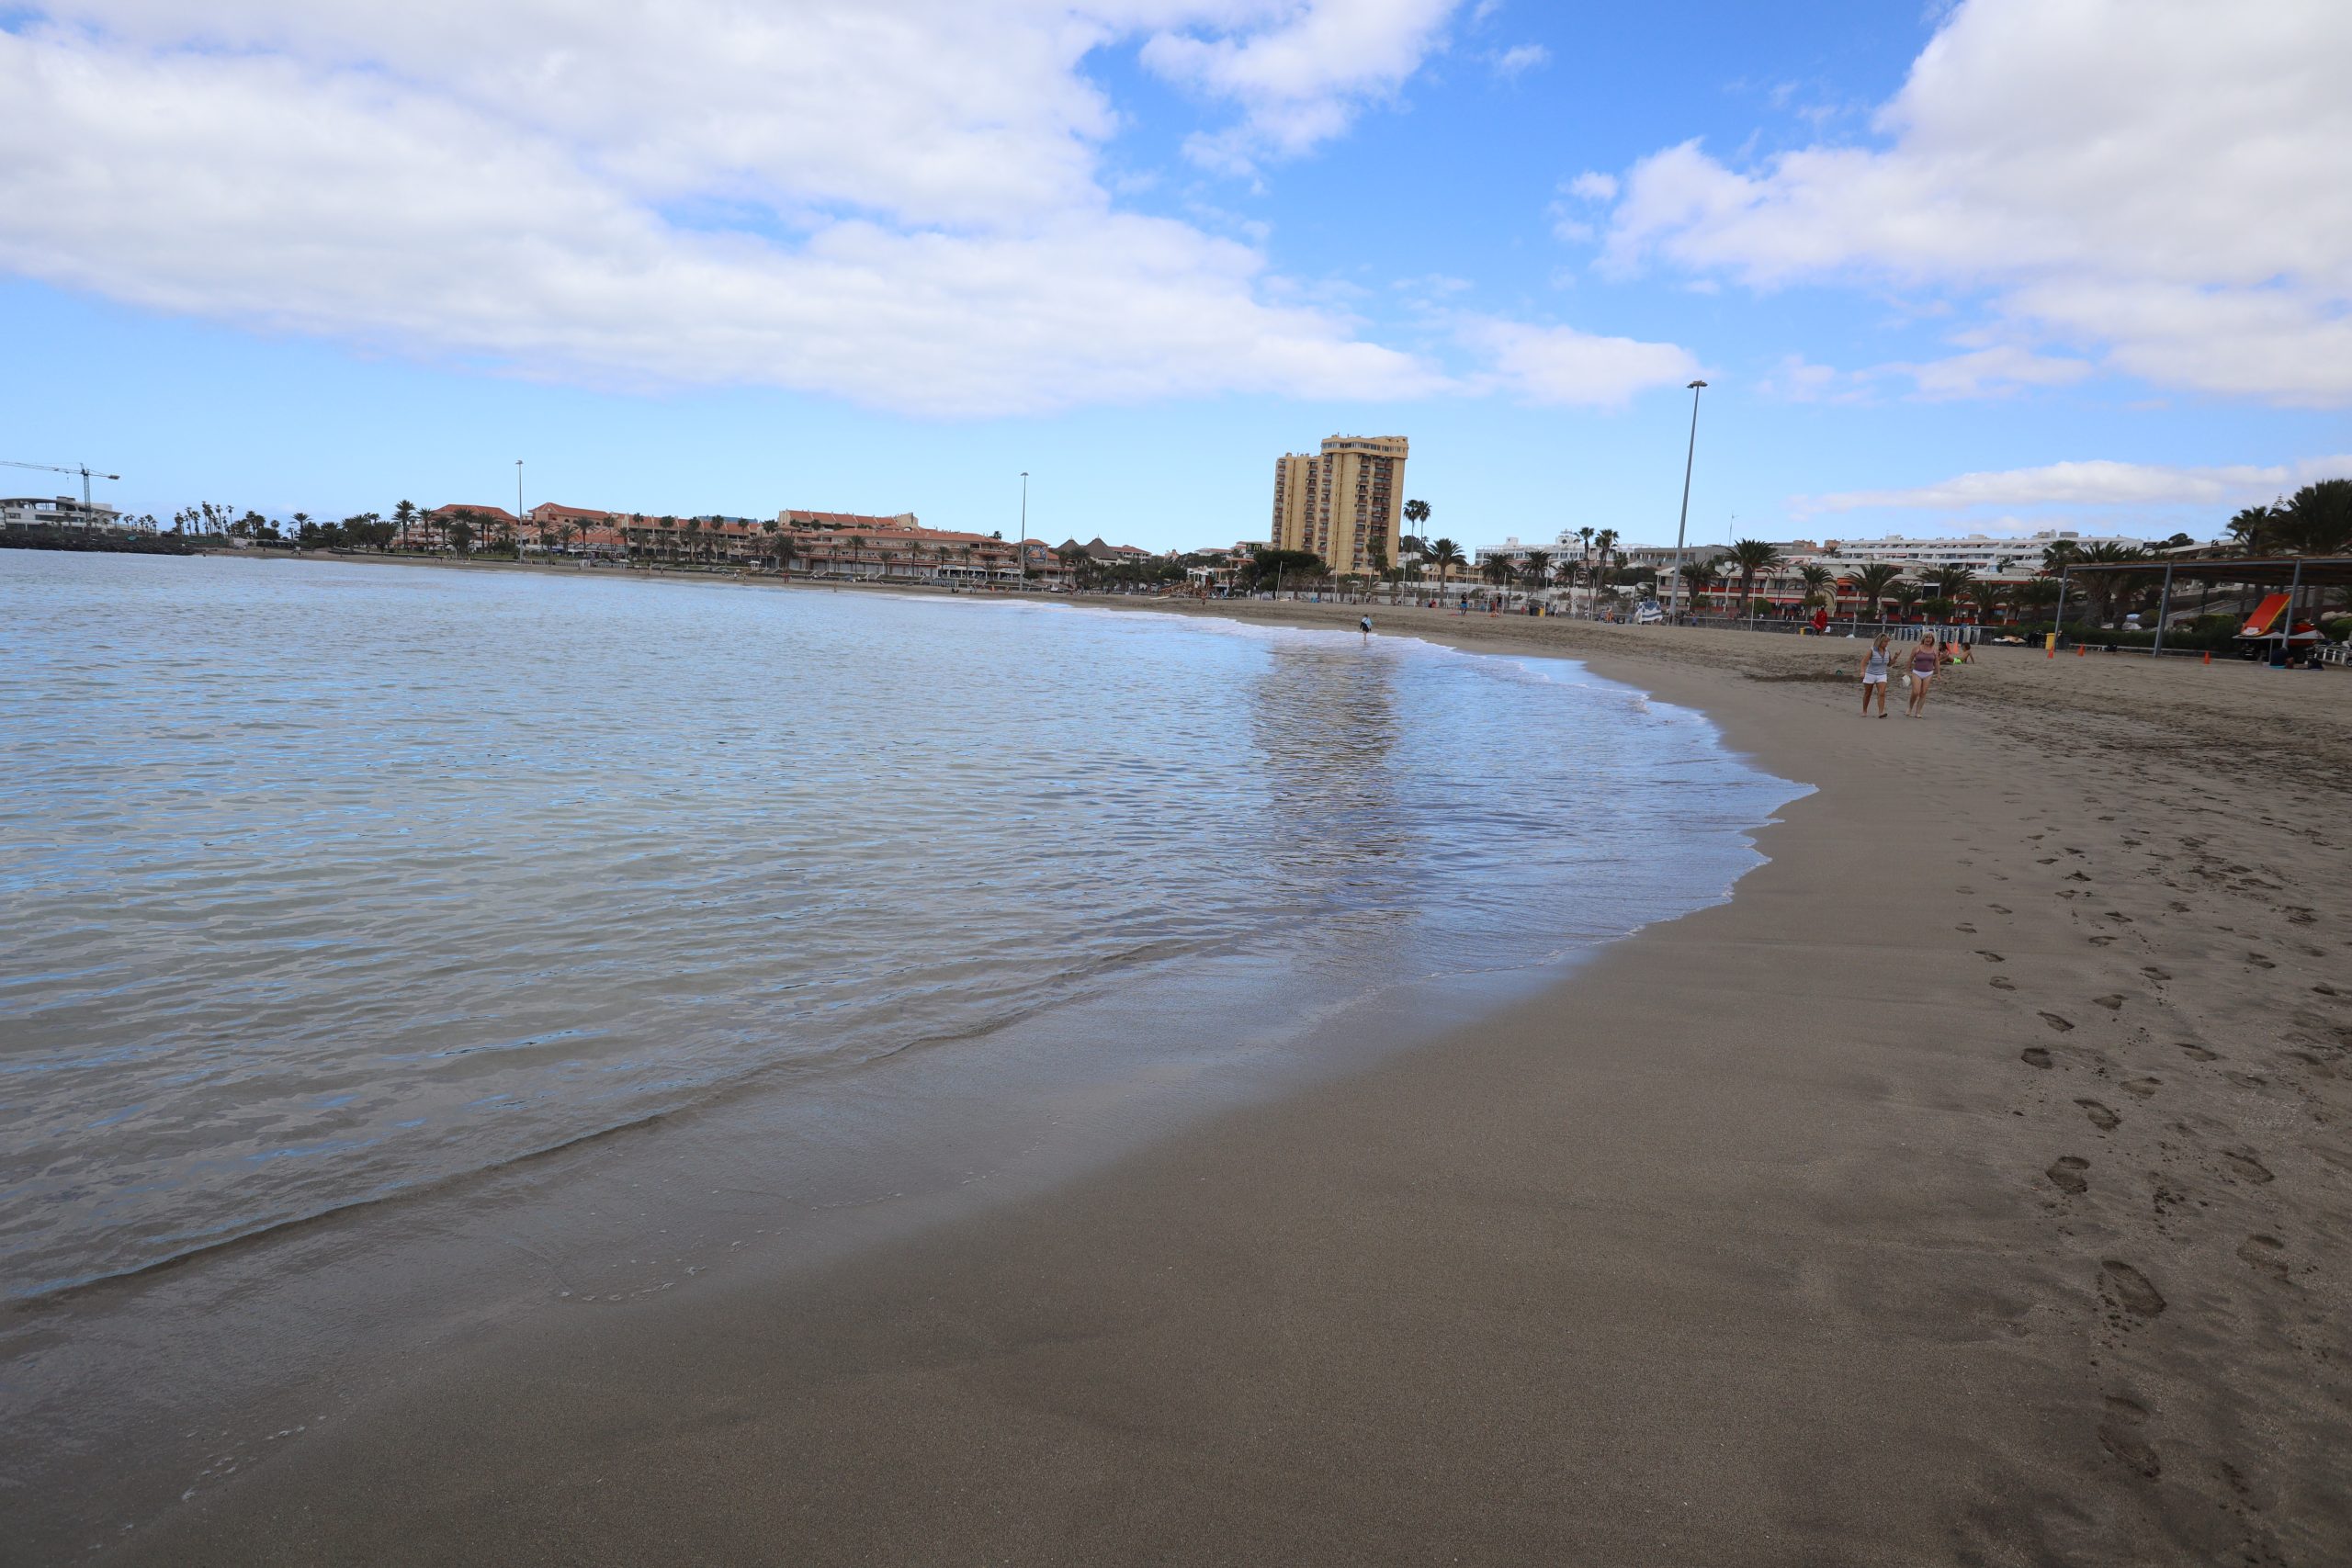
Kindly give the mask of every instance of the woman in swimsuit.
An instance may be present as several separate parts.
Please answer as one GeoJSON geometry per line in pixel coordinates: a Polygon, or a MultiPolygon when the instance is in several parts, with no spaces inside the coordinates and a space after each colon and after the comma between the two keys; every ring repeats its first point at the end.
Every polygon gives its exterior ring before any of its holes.
{"type": "Polygon", "coordinates": [[[1922,716],[1930,682],[1939,668],[1939,641],[1933,634],[1924,634],[1912,655],[1911,672],[1911,689],[1907,710],[1909,716],[1922,716]]]}
{"type": "Polygon", "coordinates": [[[1861,673],[1863,717],[1869,716],[1873,691],[1876,696],[1881,718],[1886,717],[1885,705],[1890,660],[1888,634],[1881,633],[1868,651],[1861,673]]]}

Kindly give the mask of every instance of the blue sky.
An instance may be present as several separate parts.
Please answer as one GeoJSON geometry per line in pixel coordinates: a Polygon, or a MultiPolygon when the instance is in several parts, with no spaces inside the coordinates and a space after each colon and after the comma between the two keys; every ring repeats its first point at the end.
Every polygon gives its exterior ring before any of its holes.
{"type": "Polygon", "coordinates": [[[198,500],[327,516],[413,501],[511,502],[519,456],[528,498],[653,512],[914,511],[939,526],[1011,529],[1030,469],[1032,532],[1173,547],[1261,536],[1275,456],[1338,431],[1411,436],[1408,490],[1436,508],[1433,530],[1475,545],[1592,525],[1645,541],[1672,535],[1693,373],[1706,377],[1691,522],[1696,538],[2033,529],[2211,534],[2235,506],[2352,467],[2351,9],[2282,0],[2247,10],[2167,0],[1973,0],[1960,6],[1661,5],[1599,9],[1438,0],[916,0],[740,7],[435,0],[392,8],[234,0],[193,23],[162,0],[90,0],[0,13],[0,90],[27,109],[0,126],[0,335],[23,372],[0,382],[0,457],[119,470],[109,499],[159,515],[198,500]]]}

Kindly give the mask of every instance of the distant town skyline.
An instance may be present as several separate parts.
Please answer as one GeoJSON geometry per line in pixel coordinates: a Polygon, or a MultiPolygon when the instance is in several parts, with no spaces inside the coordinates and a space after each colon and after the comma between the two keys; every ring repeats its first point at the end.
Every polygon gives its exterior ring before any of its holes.
{"type": "Polygon", "coordinates": [[[2352,469],[2352,189],[2341,179],[2352,9],[2305,0],[2233,9],[2179,0],[1979,0],[1905,9],[1846,0],[1771,16],[1713,0],[1600,17],[1497,0],[1125,5],[989,0],[954,9],[833,0],[750,17],[699,0],[653,13],[590,0],[558,16],[497,0],[425,25],[379,7],[270,0],[182,20],[127,0],[19,6],[1,19],[0,324],[25,371],[0,385],[0,458],[103,468],[97,501],[161,517],[196,502],[328,516],[469,495],[511,506],[516,459],[532,502],[756,517],[786,503],[864,513],[906,509],[960,531],[1016,533],[1026,471],[1029,534],[1181,547],[1266,535],[1268,462],[1317,431],[1404,432],[1431,531],[1471,544],[1589,525],[1672,540],[1691,378],[1702,378],[1690,536],[2216,533],[2233,510],[2352,469]]]}

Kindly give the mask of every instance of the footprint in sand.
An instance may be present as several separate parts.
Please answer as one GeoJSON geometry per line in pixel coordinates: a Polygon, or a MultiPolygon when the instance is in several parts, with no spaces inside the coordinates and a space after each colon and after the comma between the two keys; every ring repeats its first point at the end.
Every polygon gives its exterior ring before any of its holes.
{"type": "Polygon", "coordinates": [[[2256,1269],[2282,1280],[2289,1277],[2289,1267],[2283,1256],[2284,1247],[2277,1238],[2265,1235],[2255,1235],[2247,1237],[2235,1251],[2239,1258],[2256,1269]]]}
{"type": "Polygon", "coordinates": [[[2001,976],[1994,976],[1987,982],[1992,987],[2007,991],[2015,991],[2017,987],[2015,983],[2001,976]]]}
{"type": "Polygon", "coordinates": [[[2052,1055],[2045,1048],[2036,1046],[2023,1049],[2020,1053],[2020,1058],[2025,1064],[2037,1068],[2049,1069],[2053,1066],[2052,1055]]]}
{"type": "Polygon", "coordinates": [[[2044,1173],[2049,1180],[2062,1190],[2071,1195],[2080,1195],[2087,1190],[2087,1179],[2082,1173],[2089,1168],[2089,1161],[2077,1156],[2060,1156],[2044,1173]]]}
{"type": "Polygon", "coordinates": [[[2120,1087],[2127,1092],[2143,1099],[2153,1097],[2161,1086],[2161,1080],[2151,1077],[2124,1081],[2120,1087]]]}
{"type": "Polygon", "coordinates": [[[1978,955],[1984,958],[1989,962],[1997,964],[2007,962],[2002,954],[1987,950],[1975,950],[1978,955]]]}
{"type": "Polygon", "coordinates": [[[2247,962],[2256,967],[2266,969],[2271,969],[2277,966],[2275,963],[2258,953],[2250,953],[2247,956],[2247,962]]]}
{"type": "Polygon", "coordinates": [[[2113,1295],[2121,1305],[2137,1316],[2153,1318],[2165,1312],[2166,1302],[2149,1280],[2132,1265],[2118,1260],[2105,1260],[2102,1264],[2102,1287],[2113,1295]]]}
{"type": "Polygon", "coordinates": [[[2267,1184],[2274,1179],[2274,1174],[2252,1155],[2223,1151],[2220,1156],[2233,1173],[2256,1185],[2267,1184]]]}
{"type": "Polygon", "coordinates": [[[2218,1054],[2199,1045],[2190,1043],[2177,1043],[2179,1049],[2192,1059],[2199,1061],[2211,1061],[2221,1059],[2218,1054]]]}
{"type": "Polygon", "coordinates": [[[2161,1473],[2161,1460],[2143,1433],[2149,1413],[2134,1400],[2110,1396],[2105,1400],[2105,1416],[2097,1430],[2099,1442],[2112,1456],[2151,1481],[2161,1473]]]}
{"type": "Polygon", "coordinates": [[[2101,947],[2112,944],[2116,940],[2115,936],[2103,934],[2092,936],[2087,939],[2089,944],[2101,947]]]}
{"type": "Polygon", "coordinates": [[[2062,1033],[2072,1031],[2075,1027],[2071,1021],[2052,1012],[2042,1011],[2038,1014],[2052,1029],[2062,1033]]]}
{"type": "Polygon", "coordinates": [[[2095,1100],[2083,1099],[2075,1102],[2085,1111],[2087,1119],[2101,1132],[2111,1131],[2119,1124],[2120,1119],[2116,1112],[2095,1100]]]}
{"type": "Polygon", "coordinates": [[[2111,1010],[2120,1010],[2126,999],[2120,993],[2093,998],[2095,1004],[2111,1010]]]}
{"type": "Polygon", "coordinates": [[[1968,934],[1976,934],[1976,928],[1971,924],[1962,923],[1955,926],[1955,930],[1961,932],[1968,934]]]}
{"type": "Polygon", "coordinates": [[[2013,912],[2009,908],[1989,903],[1986,907],[1995,912],[2006,916],[2013,912]]]}
{"type": "Polygon", "coordinates": [[[2158,966],[2146,966],[2142,969],[2142,974],[2152,981],[2159,983],[2168,981],[2173,977],[2169,972],[2158,966]]]}

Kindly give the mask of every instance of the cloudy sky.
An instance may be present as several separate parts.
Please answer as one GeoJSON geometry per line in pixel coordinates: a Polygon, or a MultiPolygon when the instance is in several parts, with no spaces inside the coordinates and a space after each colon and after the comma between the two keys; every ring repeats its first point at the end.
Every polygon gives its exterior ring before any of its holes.
{"type": "Polygon", "coordinates": [[[1032,532],[1189,546],[1261,535],[1275,456],[1339,431],[1411,437],[1410,490],[1465,544],[1608,525],[1636,540],[1672,536],[1693,377],[1703,376],[1693,536],[1811,537],[2047,527],[2210,534],[2232,508],[2352,467],[2352,14],[2339,0],[1968,0],[1962,4],[1550,6],[1521,0],[69,0],[0,9],[0,457],[118,468],[113,500],[161,514],[198,499],[314,515],[451,501],[511,503],[519,457],[528,498],[654,512],[916,511],[938,525],[1010,529],[1029,469],[1032,532]]]}

